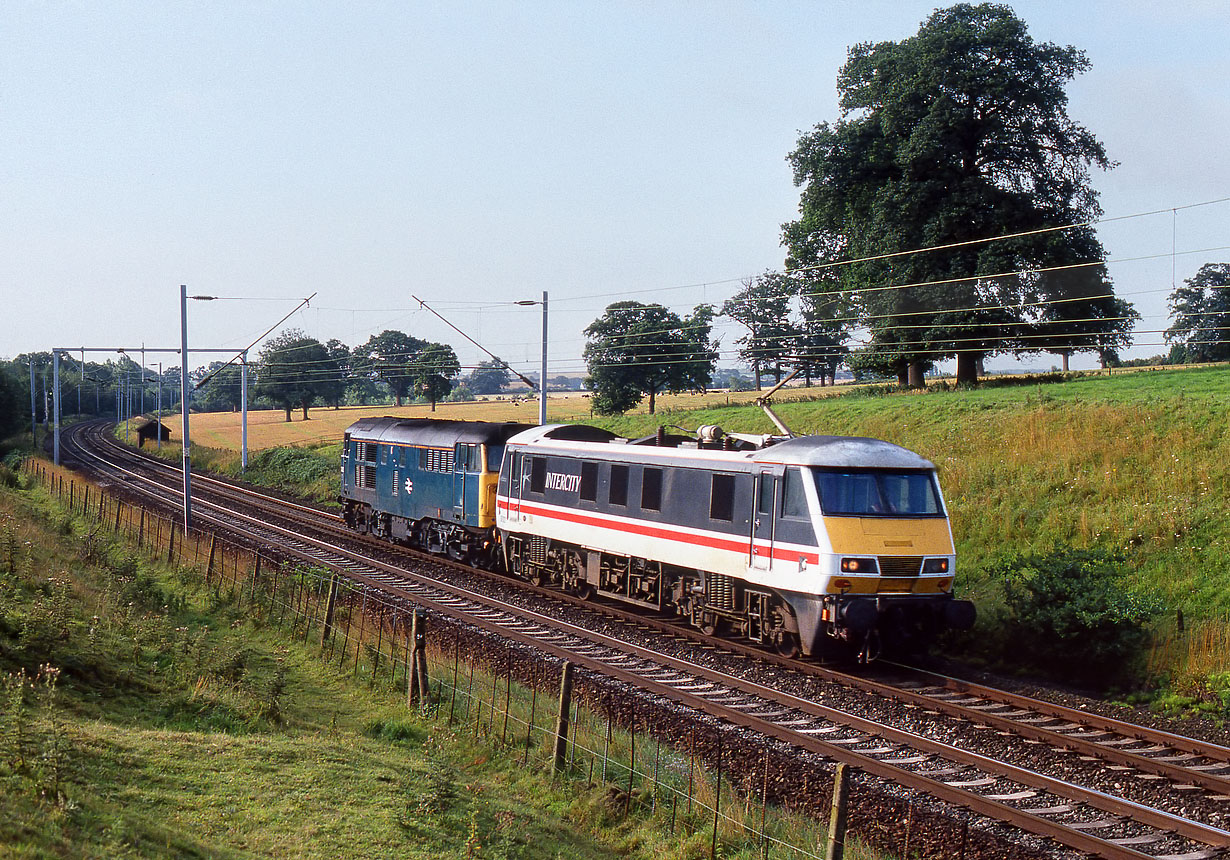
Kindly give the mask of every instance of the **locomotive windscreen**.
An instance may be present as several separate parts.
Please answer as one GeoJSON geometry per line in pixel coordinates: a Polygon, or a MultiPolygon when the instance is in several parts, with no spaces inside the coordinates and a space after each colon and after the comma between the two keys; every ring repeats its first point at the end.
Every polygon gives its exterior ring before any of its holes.
{"type": "Polygon", "coordinates": [[[932,474],[928,472],[893,472],[877,470],[852,471],[844,470],[814,470],[823,513],[832,516],[943,516],[932,474]]]}

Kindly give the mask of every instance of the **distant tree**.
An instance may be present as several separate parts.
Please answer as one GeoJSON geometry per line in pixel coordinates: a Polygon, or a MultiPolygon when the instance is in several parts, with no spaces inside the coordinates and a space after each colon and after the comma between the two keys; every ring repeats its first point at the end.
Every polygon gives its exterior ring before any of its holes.
{"type": "Polygon", "coordinates": [[[854,316],[853,304],[842,288],[840,279],[832,269],[804,272],[797,275],[802,319],[798,322],[799,335],[795,344],[794,365],[804,373],[806,383],[810,386],[813,377],[819,377],[822,388],[826,379],[834,380],[837,369],[845,360],[850,351],[847,345],[854,316]]]}
{"type": "Polygon", "coordinates": [[[506,365],[502,361],[482,361],[470,374],[466,383],[469,390],[475,394],[496,394],[503,390],[510,382],[512,377],[506,365]]]}
{"type": "Polygon", "coordinates": [[[241,407],[242,369],[238,365],[215,361],[190,373],[190,382],[194,387],[195,407],[204,412],[235,411],[241,407]],[[200,384],[205,380],[205,385],[200,384]]]}
{"type": "Polygon", "coordinates": [[[448,402],[463,402],[475,400],[475,393],[469,387],[467,382],[463,379],[455,383],[445,399],[448,402]]]}
{"type": "Polygon", "coordinates": [[[336,366],[323,345],[317,339],[306,336],[300,329],[287,329],[265,343],[259,353],[257,393],[267,398],[285,410],[287,423],[291,421],[291,410],[297,406],[302,408],[304,420],[309,420],[308,409],[321,395],[321,380],[336,376],[336,366]]]}
{"type": "Polygon", "coordinates": [[[363,345],[355,348],[354,355],[358,371],[373,374],[388,385],[394,396],[396,405],[400,407],[404,399],[416,383],[415,367],[417,355],[429,344],[425,341],[396,330],[386,330],[380,334],[373,336],[363,345]]]}
{"type": "Polygon", "coordinates": [[[360,373],[348,379],[345,391],[345,399],[347,403],[357,405],[368,405],[375,402],[385,402],[389,399],[387,392],[381,390],[376,381],[371,376],[360,373]]]}
{"type": "Polygon", "coordinates": [[[1223,361],[1230,360],[1230,263],[1210,263],[1202,266],[1196,274],[1173,292],[1168,301],[1174,322],[1165,334],[1166,341],[1182,351],[1177,354],[1172,348],[1172,355],[1179,357],[1185,363],[1223,361]]]}
{"type": "Polygon", "coordinates": [[[0,441],[22,430],[29,430],[28,363],[26,367],[27,376],[23,380],[20,374],[20,365],[13,363],[0,363],[0,441]]]}
{"type": "Polygon", "coordinates": [[[1109,301],[1103,250],[1091,226],[1069,227],[1094,220],[1101,211],[1090,183],[1090,167],[1112,167],[1100,141],[1068,116],[1065,85],[1090,65],[1080,49],[1035,41],[1008,6],[985,3],[937,10],[907,40],[855,45],[838,77],[843,118],[804,134],[789,157],[801,193],[799,219],[782,226],[788,269],[816,271],[831,265],[854,301],[871,342],[859,357],[860,366],[921,385],[923,365],[955,356],[958,382],[975,382],[980,359],[996,352],[1053,347],[1062,353],[1083,349],[1104,352],[1123,342],[1125,306],[1109,301]]]}
{"type": "Polygon", "coordinates": [[[415,357],[410,367],[415,395],[430,401],[432,411],[435,411],[437,402],[447,397],[453,386],[452,380],[460,373],[460,365],[452,347],[444,344],[436,343],[427,343],[415,357]]]}
{"type": "Polygon", "coordinates": [[[583,353],[590,373],[586,383],[594,393],[593,406],[599,414],[617,414],[627,411],[648,394],[650,414],[654,413],[656,396],[659,392],[702,391],[708,386],[717,356],[716,350],[710,342],[711,323],[714,311],[710,305],[698,305],[690,316],[682,318],[662,305],[626,301],[613,304],[585,330],[588,341],[583,353]]]}
{"type": "Polygon", "coordinates": [[[322,401],[335,409],[339,408],[345,396],[351,374],[352,354],[351,349],[335,337],[324,344],[326,354],[332,362],[333,375],[329,376],[322,375],[319,381],[319,395],[322,401]]]}
{"type": "Polygon", "coordinates": [[[744,280],[742,289],[722,305],[721,314],[730,317],[748,328],[748,333],[738,340],[740,358],[752,368],[757,390],[761,389],[762,371],[769,368],[774,374],[776,381],[780,382],[784,367],[792,366],[799,330],[790,320],[791,300],[797,290],[795,283],[787,276],[780,273],[767,272],[761,276],[744,280]]]}
{"type": "MultiPolygon", "coordinates": [[[[177,366],[163,369],[161,378],[162,396],[163,411],[171,411],[177,408],[181,400],[180,393],[180,367],[177,366]]],[[[97,377],[105,387],[110,378],[110,368],[103,364],[97,377]]],[[[158,382],[156,378],[155,383],[155,389],[157,389],[158,382]]]]}

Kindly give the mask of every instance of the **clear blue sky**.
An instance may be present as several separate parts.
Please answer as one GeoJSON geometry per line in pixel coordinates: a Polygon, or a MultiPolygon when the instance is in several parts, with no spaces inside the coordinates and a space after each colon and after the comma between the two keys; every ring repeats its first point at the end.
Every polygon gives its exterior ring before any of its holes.
{"type": "MultiPolygon", "coordinates": [[[[627,296],[687,311],[699,301],[720,302],[738,288],[738,279],[782,265],[778,227],[796,214],[798,197],[785,158],[802,130],[839,117],[834,82],[849,45],[910,36],[936,4],[919,2],[781,2],[101,3],[8,0],[0,39],[0,357],[57,346],[178,345],[178,284],[194,293],[291,299],[317,292],[312,308],[289,321],[317,337],[355,344],[388,327],[452,343],[467,366],[483,357],[413,304],[415,294],[521,369],[537,368],[540,312],[501,304],[551,293],[551,374],[581,374],[582,329],[611,302],[627,296]]],[[[1162,215],[1111,222],[1100,229],[1117,289],[1144,314],[1135,355],[1159,353],[1169,288],[1206,262],[1230,260],[1228,250],[1169,254],[1230,246],[1230,202],[1171,213],[1170,208],[1230,196],[1230,51],[1230,6],[1219,0],[1135,3],[1034,1],[1011,4],[1037,39],[1082,47],[1094,66],[1070,87],[1070,113],[1102,139],[1119,168],[1094,176],[1108,217],[1165,209],[1162,215]]],[[[244,346],[294,304],[254,300],[190,306],[192,346],[244,346]]],[[[723,328],[726,354],[738,332],[723,328]]]]}

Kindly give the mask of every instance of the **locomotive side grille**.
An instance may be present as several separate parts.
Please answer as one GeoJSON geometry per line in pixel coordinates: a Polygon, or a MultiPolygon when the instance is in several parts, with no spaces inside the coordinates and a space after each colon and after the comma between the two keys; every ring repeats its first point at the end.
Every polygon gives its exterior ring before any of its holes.
{"type": "Polygon", "coordinates": [[[710,574],[708,588],[708,596],[710,605],[716,608],[733,611],[735,607],[734,594],[734,583],[730,577],[716,574],[710,574]]]}
{"type": "Polygon", "coordinates": [[[370,489],[375,487],[376,479],[376,466],[369,464],[356,464],[354,468],[354,486],[358,489],[370,489]]]}
{"type": "Polygon", "coordinates": [[[454,449],[425,448],[420,450],[420,467],[427,471],[438,472],[452,472],[454,467],[454,449]]]}
{"type": "Polygon", "coordinates": [[[539,565],[545,565],[547,561],[547,554],[549,546],[548,540],[542,537],[536,535],[531,537],[526,548],[526,553],[529,561],[534,564],[539,565]]]}
{"type": "Polygon", "coordinates": [[[881,575],[892,577],[917,576],[920,572],[923,559],[921,556],[879,556],[878,559],[881,575]]]}

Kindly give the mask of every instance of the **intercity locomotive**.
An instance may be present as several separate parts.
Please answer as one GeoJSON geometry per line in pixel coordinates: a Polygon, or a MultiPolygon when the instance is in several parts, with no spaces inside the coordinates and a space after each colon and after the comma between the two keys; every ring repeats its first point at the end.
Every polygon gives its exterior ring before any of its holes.
{"type": "Polygon", "coordinates": [[[694,438],[664,432],[632,441],[595,427],[380,418],[359,420],[347,430],[342,458],[342,501],[345,520],[352,528],[588,597],[597,594],[655,611],[677,614],[704,631],[733,633],[788,654],[826,654],[839,647],[869,660],[884,646],[923,647],[938,630],[971,626],[974,606],[953,596],[955,557],[949,522],[933,464],[907,449],[876,439],[829,436],[754,436],[705,427],[694,438]]]}

